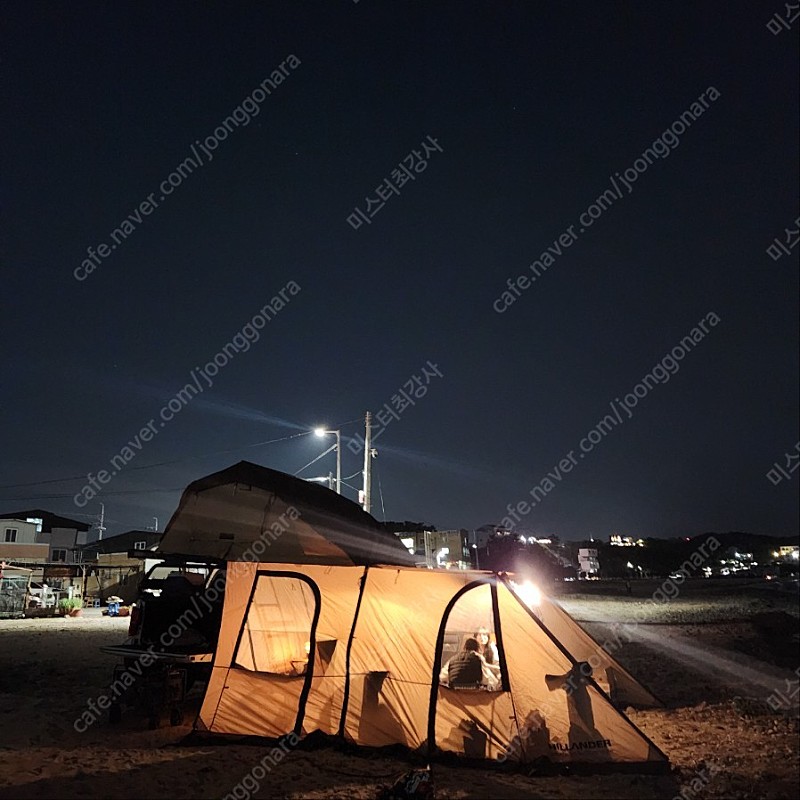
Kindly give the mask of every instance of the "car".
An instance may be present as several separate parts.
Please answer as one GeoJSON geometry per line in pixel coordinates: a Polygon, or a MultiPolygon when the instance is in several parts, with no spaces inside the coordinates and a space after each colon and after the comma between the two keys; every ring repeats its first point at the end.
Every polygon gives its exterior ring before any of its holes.
{"type": "Polygon", "coordinates": [[[163,556],[152,566],[139,584],[137,598],[132,607],[127,640],[124,644],[100,647],[103,652],[121,657],[121,663],[115,667],[112,677],[109,717],[112,723],[120,721],[124,707],[142,706],[148,717],[150,729],[158,727],[162,711],[168,708],[171,725],[179,725],[183,718],[183,706],[187,696],[193,689],[207,685],[221,624],[225,577],[225,564],[218,561],[179,556],[163,556]]]}

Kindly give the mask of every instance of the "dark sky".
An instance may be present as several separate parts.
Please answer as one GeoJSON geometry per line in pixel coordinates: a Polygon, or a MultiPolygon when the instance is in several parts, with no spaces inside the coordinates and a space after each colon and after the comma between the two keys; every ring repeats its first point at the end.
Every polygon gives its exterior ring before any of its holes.
{"type": "MultiPolygon", "coordinates": [[[[96,515],[103,500],[111,533],[168,520],[186,483],[244,458],[293,474],[325,448],[311,435],[250,448],[324,423],[353,436],[366,409],[378,412],[429,361],[439,366],[424,395],[385,428],[377,441],[374,515],[384,517],[468,528],[500,520],[571,453],[575,464],[518,524],[540,534],[669,536],[730,529],[785,535],[798,532],[798,472],[774,485],[766,474],[798,442],[798,248],[774,261],[765,251],[798,218],[798,24],[776,36],[765,26],[784,3],[563,4],[328,0],[314,3],[3,3],[3,43],[3,371],[0,506],[4,512],[38,505],[68,516],[96,515]],[[215,377],[163,427],[159,411],[291,280],[301,289],[215,377]],[[346,220],[429,135],[440,142],[426,166],[357,231],[346,220]],[[99,472],[152,419],[157,432],[89,503],[72,501],[87,479],[18,486],[99,472]],[[494,301],[573,225],[570,247],[500,314],[494,301]],[[641,381],[712,311],[721,320],[682,359],[668,382],[641,381]],[[157,203],[83,281],[74,272],[151,193],[157,203]],[[579,444],[637,383],[644,397],[586,453],[579,444]],[[161,184],[210,136],[215,149],[161,201],[161,184]],[[626,169],[637,178],[582,231],[579,219],[626,169]],[[250,123],[214,133],[247,97],[260,101],[250,123]],[[712,86],[716,97],[690,125],[672,125],[712,86]],[[283,63],[288,76],[266,95],[253,91],[283,63]],[[666,157],[651,157],[657,138],[666,157]]],[[[344,476],[359,471],[362,459],[344,448],[344,476]]],[[[324,475],[335,463],[330,454],[302,474],[324,475]]]]}

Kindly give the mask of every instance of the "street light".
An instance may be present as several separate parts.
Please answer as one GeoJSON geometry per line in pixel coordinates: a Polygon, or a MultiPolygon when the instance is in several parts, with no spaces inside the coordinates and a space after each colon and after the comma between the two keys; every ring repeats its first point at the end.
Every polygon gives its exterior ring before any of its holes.
{"type": "Polygon", "coordinates": [[[341,435],[339,430],[328,430],[322,427],[314,428],[314,434],[318,437],[323,437],[326,435],[336,435],[336,492],[341,495],[341,435]]]}
{"type": "Polygon", "coordinates": [[[477,544],[472,544],[471,547],[475,552],[476,571],[480,569],[478,548],[477,544]]]}

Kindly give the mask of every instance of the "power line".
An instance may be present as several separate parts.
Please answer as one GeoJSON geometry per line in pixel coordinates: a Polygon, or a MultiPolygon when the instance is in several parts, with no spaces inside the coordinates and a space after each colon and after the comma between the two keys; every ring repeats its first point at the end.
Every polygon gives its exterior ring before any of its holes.
{"type": "Polygon", "coordinates": [[[295,472],[294,475],[296,476],[307,468],[312,465],[326,455],[331,452],[336,448],[336,443],[326,450],[295,472]]]}
{"type": "Polygon", "coordinates": [[[375,470],[378,481],[379,494],[381,503],[382,510],[383,522],[386,522],[386,518],[384,500],[382,490],[382,485],[380,476],[380,472],[376,464],[376,470],[375,470]]]}
{"type": "MultiPolygon", "coordinates": [[[[123,490],[109,491],[103,490],[103,496],[130,495],[158,493],[181,492],[186,486],[164,489],[160,488],[156,488],[137,490],[123,490]]],[[[0,498],[0,502],[16,502],[46,500],[65,499],[74,498],[74,494],[68,493],[60,493],[62,494],[42,495],[32,495],[20,497],[0,498]]],[[[95,515],[80,515],[83,516],[97,516],[95,515]]]]}
{"type": "MultiPolygon", "coordinates": [[[[309,435],[313,432],[309,431],[265,441],[201,454],[186,456],[180,458],[149,464],[126,467],[125,471],[129,472],[150,469],[197,459],[258,447],[289,440],[297,437],[309,435]]],[[[25,488],[35,486],[40,486],[77,480],[85,481],[87,476],[83,474],[60,478],[24,483],[1,485],[0,490],[14,488],[25,488]]],[[[7,499],[13,500],[15,498],[2,498],[7,499]]],[[[111,492],[104,492],[105,495],[111,492]]]]}
{"type": "Polygon", "coordinates": [[[339,424],[333,427],[339,428],[355,423],[362,423],[364,418],[360,417],[359,417],[339,424]]]}

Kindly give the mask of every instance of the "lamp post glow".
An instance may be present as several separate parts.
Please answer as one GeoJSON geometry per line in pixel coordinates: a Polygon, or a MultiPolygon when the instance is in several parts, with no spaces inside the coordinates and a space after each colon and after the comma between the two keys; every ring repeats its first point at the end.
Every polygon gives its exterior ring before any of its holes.
{"type": "Polygon", "coordinates": [[[336,443],[335,447],[336,451],[336,493],[341,495],[341,435],[339,430],[328,430],[322,427],[314,428],[314,434],[320,438],[326,435],[336,435],[336,443]]]}
{"type": "Polygon", "coordinates": [[[532,609],[539,606],[541,602],[541,592],[531,581],[525,581],[522,583],[515,586],[515,590],[520,598],[528,607],[532,609]]]}

